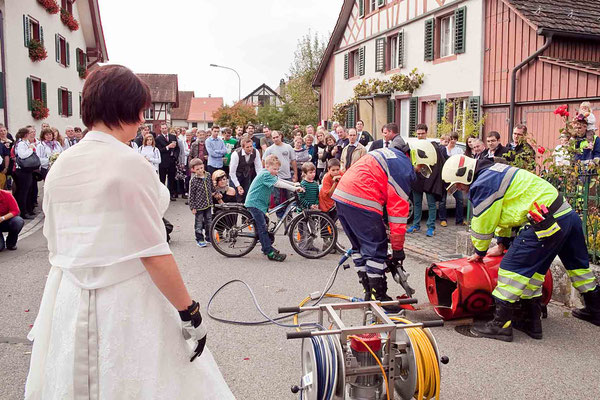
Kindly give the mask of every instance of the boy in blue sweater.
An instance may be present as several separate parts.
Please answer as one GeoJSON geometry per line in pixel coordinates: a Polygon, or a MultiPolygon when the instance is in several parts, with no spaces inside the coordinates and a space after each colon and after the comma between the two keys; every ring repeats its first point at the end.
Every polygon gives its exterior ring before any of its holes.
{"type": "Polygon", "coordinates": [[[291,191],[303,191],[302,188],[283,180],[277,178],[281,164],[276,155],[268,155],[265,160],[265,169],[261,170],[252,183],[249,189],[247,197],[245,202],[245,206],[252,216],[255,222],[255,226],[261,245],[262,252],[266,255],[269,260],[283,262],[287,256],[281,253],[273,247],[269,237],[266,222],[265,214],[268,210],[272,190],[273,186],[291,191]]]}

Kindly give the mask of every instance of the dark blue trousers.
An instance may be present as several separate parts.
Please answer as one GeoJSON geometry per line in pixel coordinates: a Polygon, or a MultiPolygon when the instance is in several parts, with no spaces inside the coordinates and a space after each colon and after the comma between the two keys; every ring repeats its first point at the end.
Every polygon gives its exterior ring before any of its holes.
{"type": "Polygon", "coordinates": [[[387,259],[388,239],[385,225],[382,216],[375,212],[356,207],[342,202],[336,201],[336,207],[339,220],[352,245],[352,249],[354,252],[352,256],[357,272],[366,271],[369,277],[375,278],[382,277],[385,273],[385,260],[387,259]]]}

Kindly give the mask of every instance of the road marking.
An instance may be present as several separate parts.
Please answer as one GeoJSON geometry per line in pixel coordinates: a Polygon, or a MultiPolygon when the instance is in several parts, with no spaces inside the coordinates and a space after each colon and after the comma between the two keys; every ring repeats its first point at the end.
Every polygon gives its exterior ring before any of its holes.
{"type": "Polygon", "coordinates": [[[41,211],[36,217],[24,226],[23,230],[19,236],[18,240],[22,240],[37,232],[37,231],[43,227],[44,215],[41,211]]]}

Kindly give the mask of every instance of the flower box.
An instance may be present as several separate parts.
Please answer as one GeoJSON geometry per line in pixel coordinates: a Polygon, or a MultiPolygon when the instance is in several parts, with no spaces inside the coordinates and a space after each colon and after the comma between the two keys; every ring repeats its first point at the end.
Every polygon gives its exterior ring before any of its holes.
{"type": "Polygon", "coordinates": [[[60,8],[56,0],[37,0],[37,1],[48,13],[53,14],[57,14],[60,10],[60,8]]]}
{"type": "Polygon", "coordinates": [[[33,118],[37,120],[41,120],[47,118],[49,114],[49,110],[48,108],[44,106],[43,102],[40,100],[36,99],[32,100],[32,111],[31,111],[33,118]]]}
{"type": "Polygon", "coordinates": [[[47,53],[45,48],[42,42],[36,39],[30,39],[28,46],[29,52],[29,56],[32,61],[37,62],[41,61],[47,58],[47,53]]]}
{"type": "Polygon", "coordinates": [[[60,13],[61,11],[61,15],[60,17],[63,24],[67,26],[71,31],[75,31],[79,29],[79,25],[78,22],[73,16],[70,12],[63,8],[61,8],[60,13]]]}

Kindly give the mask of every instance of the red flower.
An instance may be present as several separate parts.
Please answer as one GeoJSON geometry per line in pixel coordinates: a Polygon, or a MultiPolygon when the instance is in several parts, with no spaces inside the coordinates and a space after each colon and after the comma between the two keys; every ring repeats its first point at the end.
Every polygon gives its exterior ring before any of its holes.
{"type": "Polygon", "coordinates": [[[568,105],[564,105],[557,107],[554,112],[554,114],[559,115],[563,117],[568,117],[569,115],[568,109],[568,105]]]}
{"type": "Polygon", "coordinates": [[[543,154],[547,151],[546,150],[544,147],[540,146],[539,145],[538,150],[537,148],[538,153],[543,154]]]}
{"type": "Polygon", "coordinates": [[[40,5],[49,13],[51,14],[55,14],[59,12],[60,11],[60,7],[59,6],[55,0],[37,0],[40,5]]]}
{"type": "Polygon", "coordinates": [[[47,118],[49,115],[49,108],[45,107],[42,101],[33,99],[35,100],[32,100],[32,114],[33,118],[37,120],[41,120],[47,118]]]}
{"type": "Polygon", "coordinates": [[[66,10],[65,9],[61,9],[61,15],[60,17],[63,24],[67,26],[71,31],[75,31],[78,30],[79,26],[78,22],[73,16],[73,15],[66,10]]]}

